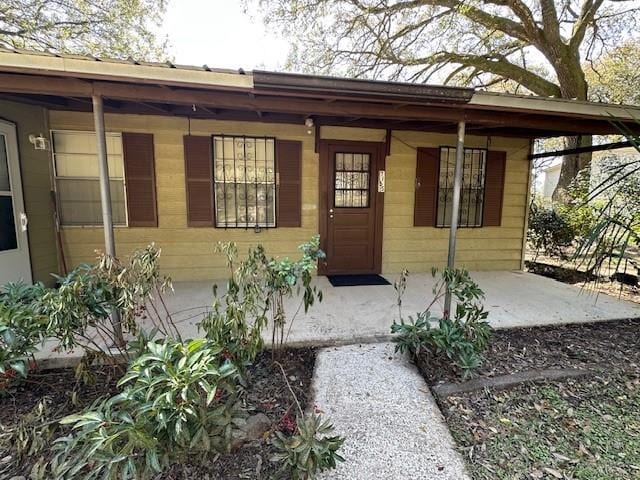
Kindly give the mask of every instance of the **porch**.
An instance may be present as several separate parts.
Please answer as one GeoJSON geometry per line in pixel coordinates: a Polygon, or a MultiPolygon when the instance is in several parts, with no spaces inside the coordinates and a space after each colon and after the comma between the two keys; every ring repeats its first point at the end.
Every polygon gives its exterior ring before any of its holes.
{"type": "MultiPolygon", "coordinates": [[[[640,317],[640,305],[601,294],[597,295],[545,277],[518,271],[479,271],[470,273],[485,292],[486,298],[484,305],[489,312],[488,320],[494,328],[510,328],[613,320],[640,317]]],[[[333,287],[325,277],[319,276],[314,283],[323,290],[324,299],[306,314],[301,310],[291,326],[287,341],[291,346],[310,345],[316,346],[372,342],[390,339],[390,324],[399,317],[393,285],[348,287],[333,287]]],[[[165,302],[184,338],[200,336],[196,325],[211,306],[213,281],[207,282],[178,282],[174,284],[175,293],[166,295],[165,302]]],[[[410,275],[403,301],[403,313],[405,318],[422,310],[431,299],[433,280],[430,274],[421,273],[410,275]]],[[[62,365],[74,357],[50,351],[56,345],[52,344],[37,354],[39,358],[55,359],[51,365],[62,365]]],[[[285,305],[290,319],[299,306],[299,299],[288,299],[285,305]]],[[[392,284],[398,275],[385,275],[392,284]]],[[[225,282],[219,280],[218,285],[221,290],[225,282]]],[[[265,341],[269,335],[265,331],[265,341]]]]}
{"type": "MultiPolygon", "coordinates": [[[[470,273],[486,294],[485,308],[489,311],[488,320],[494,328],[509,328],[613,320],[640,317],[640,305],[601,294],[597,295],[579,288],[537,275],[519,271],[479,271],[470,273]]],[[[390,324],[399,317],[393,285],[377,286],[333,287],[325,277],[320,276],[314,281],[322,290],[324,298],[322,302],[313,306],[306,315],[301,310],[291,327],[287,343],[320,345],[357,343],[383,340],[390,338],[390,324]]],[[[167,298],[168,307],[184,336],[197,336],[196,324],[211,303],[213,282],[179,282],[174,285],[175,293],[167,298]]],[[[407,287],[403,300],[403,314],[405,318],[424,309],[431,300],[434,281],[430,274],[420,273],[409,276],[407,287]]],[[[300,303],[297,299],[289,299],[286,306],[289,317],[294,314],[300,303]]],[[[392,284],[398,275],[384,275],[392,284]]],[[[219,282],[220,288],[225,282],[219,282]]]]}

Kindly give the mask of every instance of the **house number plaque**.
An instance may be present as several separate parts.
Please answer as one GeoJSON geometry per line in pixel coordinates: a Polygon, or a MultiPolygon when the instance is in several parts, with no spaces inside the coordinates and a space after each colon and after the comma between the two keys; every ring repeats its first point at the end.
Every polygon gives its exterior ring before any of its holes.
{"type": "Polygon", "coordinates": [[[378,186],[377,190],[380,194],[385,192],[385,171],[381,169],[378,173],[378,186]]]}

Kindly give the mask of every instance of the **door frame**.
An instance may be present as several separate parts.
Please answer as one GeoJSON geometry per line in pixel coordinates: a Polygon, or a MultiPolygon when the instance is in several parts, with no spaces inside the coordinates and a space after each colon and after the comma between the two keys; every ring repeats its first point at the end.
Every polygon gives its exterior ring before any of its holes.
{"type": "MultiPolygon", "coordinates": [[[[372,158],[373,166],[371,173],[374,179],[374,185],[378,184],[378,171],[384,171],[386,167],[385,142],[319,139],[319,211],[319,223],[320,247],[323,251],[327,251],[329,203],[329,181],[333,181],[332,175],[333,171],[332,164],[329,154],[330,146],[356,148],[360,146],[374,149],[375,154],[372,158]]],[[[374,203],[375,215],[373,243],[374,241],[374,269],[370,274],[380,274],[382,263],[383,224],[384,208],[384,192],[379,192],[376,187],[370,196],[374,203]]],[[[318,264],[318,274],[327,276],[327,261],[321,259],[318,264]]]]}
{"type": "Polygon", "coordinates": [[[25,272],[28,276],[22,279],[24,281],[28,283],[33,283],[33,269],[29,241],[29,233],[28,229],[22,230],[21,218],[20,214],[26,212],[24,201],[24,192],[22,174],[22,164],[20,160],[20,149],[18,133],[18,127],[15,121],[0,117],[0,128],[5,136],[6,142],[6,146],[7,163],[9,174],[11,191],[13,199],[13,212],[17,238],[17,249],[0,252],[0,259],[11,254],[17,254],[25,257],[28,267],[25,272]]]}

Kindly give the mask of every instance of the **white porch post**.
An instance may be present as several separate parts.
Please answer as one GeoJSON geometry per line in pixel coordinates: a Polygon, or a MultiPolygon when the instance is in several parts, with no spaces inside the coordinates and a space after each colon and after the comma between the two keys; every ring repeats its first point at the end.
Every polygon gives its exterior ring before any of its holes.
{"type": "MultiPolygon", "coordinates": [[[[456,161],[454,175],[454,180],[452,206],[449,241],[447,267],[451,269],[455,268],[456,238],[458,225],[463,173],[464,155],[465,121],[458,122],[458,132],[456,150],[456,161]]],[[[447,290],[445,298],[445,316],[450,317],[452,299],[449,291],[447,290]]]]}
{"type": "MultiPolygon", "coordinates": [[[[103,105],[103,101],[101,95],[92,95],[94,123],[97,145],[97,152],[99,167],[99,180],[105,244],[105,252],[108,256],[115,257],[115,245],[113,225],[108,163],[106,145],[103,105]]],[[[120,315],[119,311],[114,310],[111,316],[115,339],[118,343],[122,344],[123,340],[120,315]]]]}

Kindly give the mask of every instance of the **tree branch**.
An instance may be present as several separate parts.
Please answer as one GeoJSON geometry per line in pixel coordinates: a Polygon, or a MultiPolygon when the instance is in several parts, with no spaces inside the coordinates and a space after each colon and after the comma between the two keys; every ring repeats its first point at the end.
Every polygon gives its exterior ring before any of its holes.
{"type": "Polygon", "coordinates": [[[569,42],[569,47],[572,52],[577,52],[582,44],[588,28],[593,22],[596,13],[602,5],[604,0],[585,0],[584,2],[578,19],[574,25],[570,41],[569,42]]]}
{"type": "Polygon", "coordinates": [[[500,76],[511,79],[516,82],[521,84],[528,89],[538,95],[547,96],[561,96],[560,88],[555,84],[524,68],[510,62],[505,58],[498,58],[486,56],[462,54],[449,52],[435,53],[431,58],[422,59],[423,63],[454,63],[471,67],[500,76]]]}

